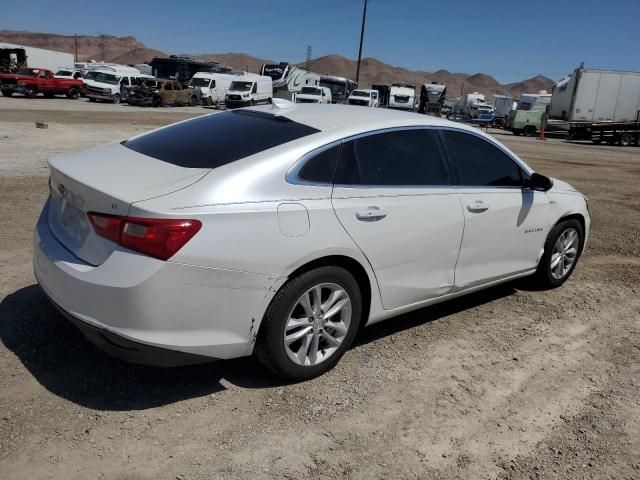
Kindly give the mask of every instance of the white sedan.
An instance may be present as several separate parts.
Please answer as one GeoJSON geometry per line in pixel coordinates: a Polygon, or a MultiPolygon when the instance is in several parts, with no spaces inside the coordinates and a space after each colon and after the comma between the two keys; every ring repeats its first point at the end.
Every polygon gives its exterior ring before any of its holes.
{"type": "Polygon", "coordinates": [[[293,380],[309,379],[332,368],[352,343],[359,327],[527,275],[545,287],[557,287],[569,278],[586,244],[590,224],[586,198],[566,183],[537,174],[505,146],[472,127],[412,113],[346,106],[294,104],[275,99],[273,105],[201,116],[141,135],[129,140],[50,160],[50,195],[38,220],[34,245],[34,270],[41,287],[54,304],[98,346],[125,360],[167,366],[254,354],[277,374],[293,380]]]}

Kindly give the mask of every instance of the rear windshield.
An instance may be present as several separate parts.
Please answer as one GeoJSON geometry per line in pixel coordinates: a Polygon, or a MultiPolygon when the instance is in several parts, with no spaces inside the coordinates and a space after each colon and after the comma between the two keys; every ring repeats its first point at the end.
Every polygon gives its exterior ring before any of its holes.
{"type": "Polygon", "coordinates": [[[189,121],[179,123],[121,143],[126,147],[140,153],[174,165],[189,168],[207,168],[212,169],[289,142],[318,132],[319,130],[283,117],[255,111],[239,110],[203,116],[189,121]]]}

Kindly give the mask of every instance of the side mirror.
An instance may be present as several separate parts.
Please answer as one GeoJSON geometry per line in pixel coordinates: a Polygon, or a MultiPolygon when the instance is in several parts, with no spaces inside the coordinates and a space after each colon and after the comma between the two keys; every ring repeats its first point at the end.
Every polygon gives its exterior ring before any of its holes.
{"type": "Polygon", "coordinates": [[[533,172],[527,183],[528,187],[534,190],[541,191],[545,192],[551,189],[553,185],[553,181],[549,177],[533,172]]]}

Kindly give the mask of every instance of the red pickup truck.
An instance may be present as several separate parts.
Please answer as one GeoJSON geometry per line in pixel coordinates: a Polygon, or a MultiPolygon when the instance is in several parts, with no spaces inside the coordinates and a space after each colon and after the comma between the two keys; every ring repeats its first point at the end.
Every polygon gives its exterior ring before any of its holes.
{"type": "Polygon", "coordinates": [[[57,94],[63,94],[72,99],[78,98],[84,86],[83,80],[60,78],[55,78],[54,74],[51,70],[39,68],[20,68],[13,74],[0,74],[0,90],[4,96],[10,97],[15,93],[22,94],[30,98],[35,98],[40,92],[46,97],[52,97],[57,94]]]}

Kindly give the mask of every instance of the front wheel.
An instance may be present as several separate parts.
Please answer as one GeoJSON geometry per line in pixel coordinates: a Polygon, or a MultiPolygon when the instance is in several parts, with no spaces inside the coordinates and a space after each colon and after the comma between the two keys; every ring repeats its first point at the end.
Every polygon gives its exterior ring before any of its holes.
{"type": "Polygon", "coordinates": [[[582,251],[584,243],[584,231],[580,222],[575,219],[570,219],[565,221],[560,222],[552,228],[545,243],[544,252],[535,275],[540,286],[547,288],[556,288],[563,284],[569,277],[575,268],[582,251]]]}
{"type": "Polygon", "coordinates": [[[344,268],[334,266],[318,267],[295,277],[285,284],[272,300],[263,319],[255,349],[256,355],[260,361],[278,375],[289,380],[298,381],[314,378],[333,368],[351,344],[359,327],[362,311],[362,299],[360,289],[354,277],[344,268]]]}
{"type": "Polygon", "coordinates": [[[115,104],[119,104],[121,102],[121,98],[120,94],[117,93],[113,95],[112,99],[112,103],[115,104]]]}
{"type": "Polygon", "coordinates": [[[11,97],[13,95],[13,91],[9,90],[1,90],[2,95],[7,97],[11,97]]]}

